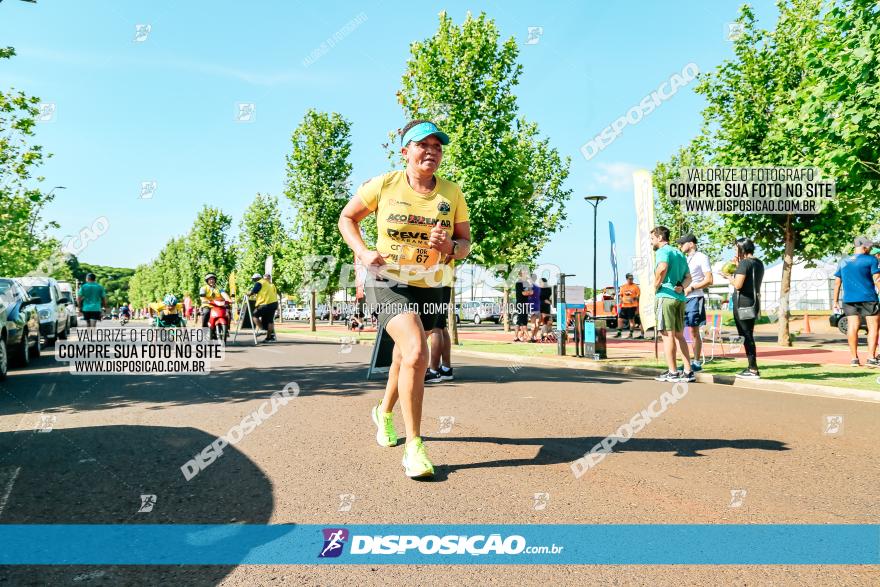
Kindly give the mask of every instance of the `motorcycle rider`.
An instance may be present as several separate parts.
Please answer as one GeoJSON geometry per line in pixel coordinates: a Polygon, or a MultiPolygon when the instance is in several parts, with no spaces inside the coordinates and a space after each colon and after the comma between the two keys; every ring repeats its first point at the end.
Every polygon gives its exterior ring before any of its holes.
{"type": "Polygon", "coordinates": [[[130,307],[128,303],[124,303],[120,308],[119,315],[121,321],[126,322],[131,319],[131,311],[130,307]]]}
{"type": "Polygon", "coordinates": [[[210,313],[213,302],[224,300],[231,305],[232,300],[223,288],[217,287],[217,276],[213,273],[208,273],[205,277],[205,281],[206,285],[200,288],[199,295],[201,302],[202,328],[209,328],[210,313]]]}

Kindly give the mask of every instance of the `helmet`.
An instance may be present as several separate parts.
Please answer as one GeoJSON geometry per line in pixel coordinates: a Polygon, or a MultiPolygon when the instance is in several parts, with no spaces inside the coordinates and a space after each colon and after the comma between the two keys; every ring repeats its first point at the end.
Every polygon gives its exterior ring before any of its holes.
{"type": "Polygon", "coordinates": [[[209,273],[205,275],[205,278],[204,278],[206,282],[211,278],[217,279],[217,278],[216,274],[212,273],[209,273]]]}
{"type": "Polygon", "coordinates": [[[163,303],[167,306],[168,306],[172,307],[177,305],[177,297],[172,294],[168,294],[163,298],[163,303]]]}

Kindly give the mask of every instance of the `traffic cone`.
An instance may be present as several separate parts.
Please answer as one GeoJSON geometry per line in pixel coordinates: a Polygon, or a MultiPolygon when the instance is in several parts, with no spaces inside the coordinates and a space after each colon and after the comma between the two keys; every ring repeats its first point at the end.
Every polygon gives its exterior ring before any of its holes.
{"type": "Polygon", "coordinates": [[[809,314],[805,312],[804,317],[804,328],[803,333],[808,334],[812,333],[811,331],[809,318],[809,314]]]}

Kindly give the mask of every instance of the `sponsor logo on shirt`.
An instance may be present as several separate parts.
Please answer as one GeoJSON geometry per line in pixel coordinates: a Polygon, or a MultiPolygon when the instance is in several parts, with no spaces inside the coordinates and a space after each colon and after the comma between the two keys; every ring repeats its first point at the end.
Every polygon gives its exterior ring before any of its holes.
{"type": "Polygon", "coordinates": [[[387,228],[387,233],[389,237],[402,240],[413,239],[429,240],[429,236],[427,232],[409,231],[400,231],[395,229],[387,228]]]}
{"type": "Polygon", "coordinates": [[[387,217],[386,222],[394,224],[407,224],[414,225],[433,226],[437,224],[438,220],[441,222],[441,227],[446,228],[451,227],[451,222],[448,220],[443,220],[423,216],[402,214],[396,214],[392,213],[387,217]]]}
{"type": "Polygon", "coordinates": [[[441,214],[449,213],[450,211],[450,206],[448,202],[444,201],[440,201],[437,206],[438,210],[441,214]]]}

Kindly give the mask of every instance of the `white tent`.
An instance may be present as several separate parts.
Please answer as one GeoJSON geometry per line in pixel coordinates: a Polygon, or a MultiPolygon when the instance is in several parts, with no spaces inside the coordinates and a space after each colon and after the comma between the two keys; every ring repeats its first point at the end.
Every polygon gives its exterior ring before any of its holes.
{"type": "MultiPolygon", "coordinates": [[[[833,275],[837,269],[837,264],[833,262],[819,261],[808,267],[806,261],[792,266],[790,298],[790,310],[826,310],[831,309],[834,281],[833,275]]],[[[782,279],[782,261],[767,267],[766,266],[761,288],[762,305],[766,310],[778,306],[782,279]]],[[[710,294],[721,296],[732,291],[732,288],[726,279],[721,275],[720,270],[728,261],[713,264],[714,285],[710,288],[710,294]]]]}

